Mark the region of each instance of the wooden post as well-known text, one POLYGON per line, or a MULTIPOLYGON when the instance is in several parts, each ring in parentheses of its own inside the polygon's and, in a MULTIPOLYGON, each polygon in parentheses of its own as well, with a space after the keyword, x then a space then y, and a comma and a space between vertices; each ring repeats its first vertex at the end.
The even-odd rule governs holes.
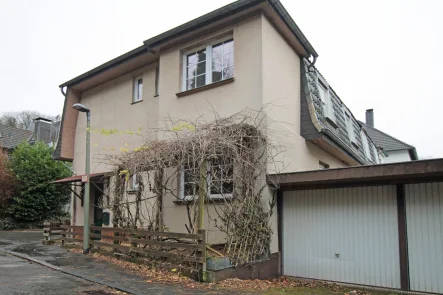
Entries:
POLYGON ((198 233, 200 236, 198 243, 200 247, 200 248, 197 255, 202 260, 200 261, 201 265, 202 281, 205 282, 207 282, 208 281, 206 268, 206 232, 204 229, 200 229, 199 228, 198 233))
POLYGON ((43 235, 43 237, 42 244, 47 245, 50 243, 50 229, 51 223, 49 222, 44 222, 43 235))
POLYGON ((206 195, 206 186, 207 188, 206 177, 207 169, 205 160, 200 165, 200 169, 199 190, 199 213, 198 228, 199 230, 204 229, 204 203, 206 195))

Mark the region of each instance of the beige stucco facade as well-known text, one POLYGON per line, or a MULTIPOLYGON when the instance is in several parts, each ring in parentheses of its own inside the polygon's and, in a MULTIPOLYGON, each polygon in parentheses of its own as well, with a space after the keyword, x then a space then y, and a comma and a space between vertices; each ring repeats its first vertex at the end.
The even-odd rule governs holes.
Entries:
MULTIPOLYGON (((91 173, 111 171, 113 167, 102 156, 106 154, 119 152, 141 146, 149 139, 148 130, 157 127, 165 116, 187 119, 202 117, 209 121, 214 118, 212 108, 222 117, 231 115, 246 108, 257 110, 265 108, 273 140, 279 143, 285 151, 278 159, 284 164, 276 168, 269 166, 269 172, 291 172, 318 169, 319 160, 327 163, 333 168, 345 166, 339 160, 315 146, 307 142, 300 134, 300 57, 262 13, 249 17, 233 25, 211 33, 206 36, 167 49, 160 52, 158 61, 135 71, 82 93, 80 101, 91 109, 91 173), (230 33, 234 40, 234 81, 230 83, 177 98, 177 93, 181 91, 182 61, 182 52, 187 49, 230 33), (132 105, 133 77, 143 75, 143 101, 132 105), (124 133, 106 136, 94 131, 102 129, 116 129, 124 133), (155 97, 155 71, 159 66, 159 96, 155 97), (135 132, 142 127, 140 134, 127 134, 126 129, 135 132)), ((175 203, 173 197, 166 197, 163 203, 164 223, 171 231, 186 232, 184 225, 187 217, 185 205, 175 203)), ((73 169, 78 174, 84 174, 86 117, 81 113, 78 118, 75 139, 73 169)), ((216 217, 214 206, 220 205, 208 204, 205 219, 209 243, 221 242, 224 238, 214 227, 216 217)), ((277 212, 272 217, 273 236, 271 248, 272 252, 278 252, 277 225, 277 212)), ((77 211, 75 219, 77 224, 83 224, 80 201, 75 197, 77 211)), ((265 205, 272 194, 270 190, 265 195, 265 205)))

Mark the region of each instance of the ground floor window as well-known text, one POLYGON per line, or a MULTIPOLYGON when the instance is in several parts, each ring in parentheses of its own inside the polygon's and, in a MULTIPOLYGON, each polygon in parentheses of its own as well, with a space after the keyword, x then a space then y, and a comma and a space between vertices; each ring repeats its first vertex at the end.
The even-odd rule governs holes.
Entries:
MULTIPOLYGON (((205 181, 209 198, 227 198, 232 197, 234 191, 233 172, 234 172, 232 160, 222 157, 214 156, 206 161, 206 170, 205 181)), ((185 200, 191 200, 198 197, 199 193, 200 179, 200 169, 197 163, 189 162, 191 163, 186 163, 182 166, 180 179, 181 185, 181 198, 185 200)))

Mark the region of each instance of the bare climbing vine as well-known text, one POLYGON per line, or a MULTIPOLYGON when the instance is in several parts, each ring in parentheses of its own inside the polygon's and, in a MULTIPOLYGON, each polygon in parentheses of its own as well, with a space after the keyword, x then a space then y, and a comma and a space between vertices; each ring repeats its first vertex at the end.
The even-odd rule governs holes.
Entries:
POLYGON ((169 230, 163 214, 165 202, 172 201, 186 206, 186 220, 180 220, 189 233, 196 233, 202 220, 221 233, 219 244, 224 244, 224 254, 228 256, 234 264, 239 265, 253 261, 269 254, 272 233, 271 220, 276 203, 274 192, 266 184, 266 175, 270 166, 276 167, 276 156, 282 149, 271 142, 273 135, 267 124, 268 120, 265 111, 246 110, 231 116, 222 118, 214 111, 214 119, 209 122, 201 118, 193 120, 177 120, 170 118, 160 123, 162 127, 155 131, 155 140, 147 141, 145 145, 130 152, 105 156, 106 162, 115 166, 111 188, 112 200, 109 206, 113 213, 113 222, 115 227, 142 227, 150 230, 161 231, 169 230), (204 202, 204 215, 201 215, 200 202, 204 202))

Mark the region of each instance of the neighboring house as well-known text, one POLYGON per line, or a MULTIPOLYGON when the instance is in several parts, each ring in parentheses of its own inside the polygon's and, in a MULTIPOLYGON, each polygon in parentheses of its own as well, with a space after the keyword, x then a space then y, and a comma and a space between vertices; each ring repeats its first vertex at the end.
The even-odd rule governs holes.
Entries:
POLYGON ((49 119, 40 117, 33 119, 33 122, 29 125, 28 129, 34 132, 31 142, 35 142, 40 141, 45 143, 51 147, 56 143, 60 127, 61 121, 53 121, 49 119))
POLYGON ((39 117, 39 118, 34 119, 27 129, 16 128, 6 125, 0 125, 0 148, 1 148, 10 152, 19 144, 24 141, 28 142, 32 144, 38 141, 42 141, 52 147, 57 140, 57 139, 61 121, 52 122, 51 120, 39 117))
POLYGON ((386 155, 383 159, 383 163, 387 163, 402 162, 409 161, 418 160, 416 148, 387 134, 379 130, 374 127, 374 113, 372 109, 366 111, 366 123, 360 122, 372 140, 378 147, 382 148, 386 155))
MULTIPOLYGON (((230 116, 247 108, 259 110, 265 107, 268 121, 272 127, 272 138, 286 148, 276 161, 277 168, 268 167, 268 174, 279 173, 280 189, 291 190, 291 194, 280 194, 272 219, 271 253, 282 252, 283 274, 399 288, 398 271, 381 283, 371 280, 391 257, 394 264, 400 260, 389 255, 398 255, 398 247, 390 252, 381 252, 386 239, 395 248, 398 235, 396 187, 388 187, 387 192, 370 189, 353 199, 356 189, 342 190, 337 187, 344 184, 333 182, 338 172, 344 170, 350 182, 348 186, 359 186, 358 177, 363 177, 362 170, 346 167, 368 165, 368 173, 380 166, 380 152, 367 130, 360 125, 351 112, 314 65, 318 54, 278 0, 240 0, 143 42, 141 46, 60 85, 65 96, 62 120, 53 158, 72 162, 76 176, 57 182, 77 184, 76 192, 72 197, 72 225, 83 225, 83 204, 79 187, 85 170, 86 116, 71 107, 76 103, 82 103, 91 110, 91 126, 93 130, 110 129, 124 131, 156 129, 165 117, 188 119, 202 117, 209 121, 213 118, 212 108, 222 117, 230 116), (303 193, 300 179, 309 182, 304 173, 315 179, 319 175, 325 178, 317 188, 334 183, 334 189, 312 191, 298 199, 294 195, 303 193), (363 280, 354 280, 348 272, 360 272, 363 280), (352 226, 354 235, 340 235, 352 226), (288 182, 293 176, 302 175, 298 182, 288 182), (303 266, 306 272, 299 272, 295 266, 303 266), (354 257, 370 257, 365 261, 354 257), (334 266, 341 271, 334 274, 334 266), (385 224, 387 231, 379 230, 385 224), (322 269, 328 270, 323 276, 322 269)), ((101 214, 98 204, 103 193, 110 197, 108 172, 116 168, 106 164, 99 156, 106 151, 142 147, 146 140, 162 139, 148 133, 137 136, 124 133, 114 136, 104 136, 97 132, 91 132, 91 180, 95 185, 91 186, 90 220, 101 225, 101 214)), ((185 232, 186 207, 181 203, 169 198, 162 201, 164 224, 173 232, 185 232)), ((210 221, 205 219, 209 243, 216 242, 223 238, 210 221)), ((184 188, 184 177, 177 177, 177 184, 173 189, 184 188)), ((272 197, 273 187, 263 191, 263 199, 272 197)), ((181 170, 178 175, 185 175, 187 171, 181 170)), ((373 182, 379 178, 375 177, 368 180, 373 182)))
POLYGON ((20 144, 20 143, 25 141, 28 142, 30 141, 33 135, 32 131, 0 124, 0 148, 7 151, 8 153, 12 152, 14 148, 20 144))

